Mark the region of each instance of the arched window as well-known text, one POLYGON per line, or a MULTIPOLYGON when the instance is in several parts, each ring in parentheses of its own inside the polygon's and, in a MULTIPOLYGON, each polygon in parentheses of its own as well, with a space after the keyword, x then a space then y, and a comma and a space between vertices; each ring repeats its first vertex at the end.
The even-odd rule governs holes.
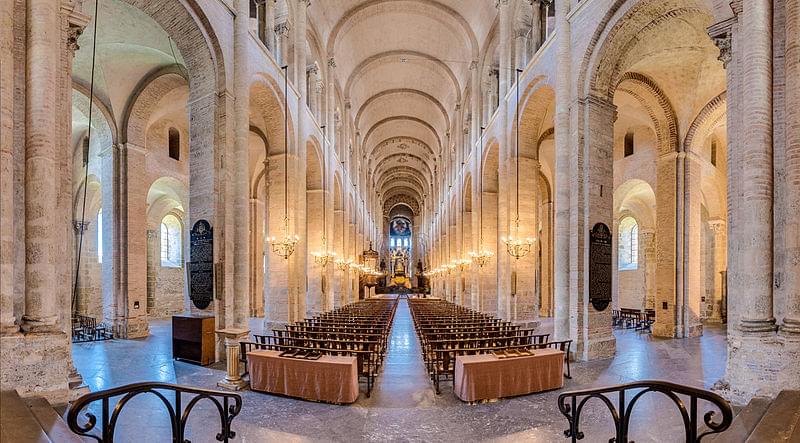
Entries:
POLYGON ((635 150, 634 141, 634 131, 630 131, 625 134, 624 140, 624 156, 627 157, 633 155, 635 150))
POLYGON ((172 127, 168 131, 168 143, 169 157, 176 160, 180 160, 180 133, 176 128, 172 127))
POLYGON ((162 219, 160 232, 161 250, 161 267, 181 267, 182 251, 182 244, 181 225, 179 219, 173 215, 169 214, 162 219))
POLYGON ((716 138, 712 138, 711 144, 710 155, 710 161, 713 166, 717 166, 717 156, 718 146, 716 138))
POLYGON ((625 217, 619 225, 618 260, 618 266, 619 270, 636 270, 638 266, 638 225, 635 219, 631 217, 625 217))
POLYGON ((102 226, 102 209, 98 211, 97 220, 97 227, 96 225, 97 233, 97 253, 98 263, 102 263, 103 255, 103 249, 102 226))

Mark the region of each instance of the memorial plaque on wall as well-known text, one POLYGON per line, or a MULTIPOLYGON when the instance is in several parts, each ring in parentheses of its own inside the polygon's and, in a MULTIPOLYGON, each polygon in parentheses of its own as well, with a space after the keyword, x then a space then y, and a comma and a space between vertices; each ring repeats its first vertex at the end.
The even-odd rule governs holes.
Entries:
POLYGON ((207 220, 199 220, 194 225, 190 233, 190 262, 188 263, 189 291, 189 295, 192 302, 198 309, 206 309, 212 303, 214 292, 213 246, 213 230, 207 220))
POLYGON ((596 223, 590 232, 589 271, 589 301, 596 310, 601 311, 605 310, 611 302, 612 298, 612 242, 611 233, 607 225, 600 223, 596 223))

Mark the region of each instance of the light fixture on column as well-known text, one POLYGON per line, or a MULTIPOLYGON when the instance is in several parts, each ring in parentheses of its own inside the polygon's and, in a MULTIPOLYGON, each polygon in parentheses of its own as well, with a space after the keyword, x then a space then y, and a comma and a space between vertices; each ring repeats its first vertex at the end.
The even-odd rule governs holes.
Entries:
POLYGON ((516 131, 515 150, 516 172, 516 192, 515 196, 516 202, 516 215, 514 223, 514 229, 513 234, 501 239, 505 243, 508 254, 516 259, 519 259, 527 255, 531 250, 534 240, 532 237, 520 238, 519 234, 519 147, 519 75, 523 70, 516 69, 516 108, 515 115, 516 131))
POLYGON ((292 255, 296 246, 300 239, 298 235, 291 235, 289 228, 288 203, 288 157, 289 153, 288 138, 288 102, 287 98, 288 94, 288 65, 282 67, 284 74, 284 171, 284 226, 283 230, 284 238, 278 241, 274 236, 266 239, 271 245, 272 251, 285 259, 292 255))
MULTIPOLYGON (((483 191, 482 187, 483 177, 483 172, 479 170, 479 203, 480 207, 479 226, 479 240, 478 251, 471 251, 467 254, 479 267, 483 267, 494 254, 490 251, 483 249, 483 233, 482 229, 483 211, 483 191)), ((483 132, 485 128, 481 126, 479 135, 480 145, 479 156, 483 156, 483 132)))
MULTIPOLYGON (((322 179, 323 183, 322 187, 323 211, 323 222, 322 249, 311 253, 314 258, 314 262, 324 268, 325 267, 336 259, 336 253, 334 252, 328 251, 326 234, 327 228, 327 181, 326 177, 327 159, 327 150, 325 144, 327 140, 326 134, 323 137, 323 158, 322 179)), ((322 125, 320 128, 325 131, 327 125, 322 125)))

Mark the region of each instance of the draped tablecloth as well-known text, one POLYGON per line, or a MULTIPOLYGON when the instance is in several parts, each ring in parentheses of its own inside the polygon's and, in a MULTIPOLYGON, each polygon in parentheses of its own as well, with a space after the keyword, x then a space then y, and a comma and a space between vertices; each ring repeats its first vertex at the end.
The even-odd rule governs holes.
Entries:
POLYGON ((521 395, 555 389, 563 387, 563 377, 564 351, 549 349, 534 349, 534 355, 500 359, 492 354, 487 354, 456 356, 454 379, 454 391, 458 398, 464 401, 472 401, 493 399, 521 395))
POLYGON ((251 389, 310 400, 342 404, 355 402, 359 395, 359 389, 356 356, 335 356, 323 355, 319 360, 307 360, 284 357, 279 357, 280 351, 268 350, 255 350, 247 353, 247 358, 251 389))

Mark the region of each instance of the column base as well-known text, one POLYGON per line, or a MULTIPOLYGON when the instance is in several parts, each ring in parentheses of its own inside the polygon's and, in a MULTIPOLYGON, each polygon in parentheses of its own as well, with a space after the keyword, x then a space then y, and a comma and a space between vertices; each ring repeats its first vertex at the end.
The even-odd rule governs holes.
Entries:
POLYGON ((738 327, 739 330, 744 333, 758 334, 769 333, 773 333, 777 330, 776 321, 774 318, 764 319, 754 319, 742 318, 738 327))
POLYGON ((42 333, 59 332, 56 324, 57 320, 57 316, 45 317, 35 317, 23 316, 22 318, 21 331, 28 333, 42 333))
POLYGON ((217 383, 217 386, 229 390, 236 391, 245 390, 249 388, 249 382, 241 378, 238 380, 222 380, 217 383))
POLYGON ((800 319, 784 318, 783 323, 780 328, 781 333, 789 335, 800 335, 800 319))

